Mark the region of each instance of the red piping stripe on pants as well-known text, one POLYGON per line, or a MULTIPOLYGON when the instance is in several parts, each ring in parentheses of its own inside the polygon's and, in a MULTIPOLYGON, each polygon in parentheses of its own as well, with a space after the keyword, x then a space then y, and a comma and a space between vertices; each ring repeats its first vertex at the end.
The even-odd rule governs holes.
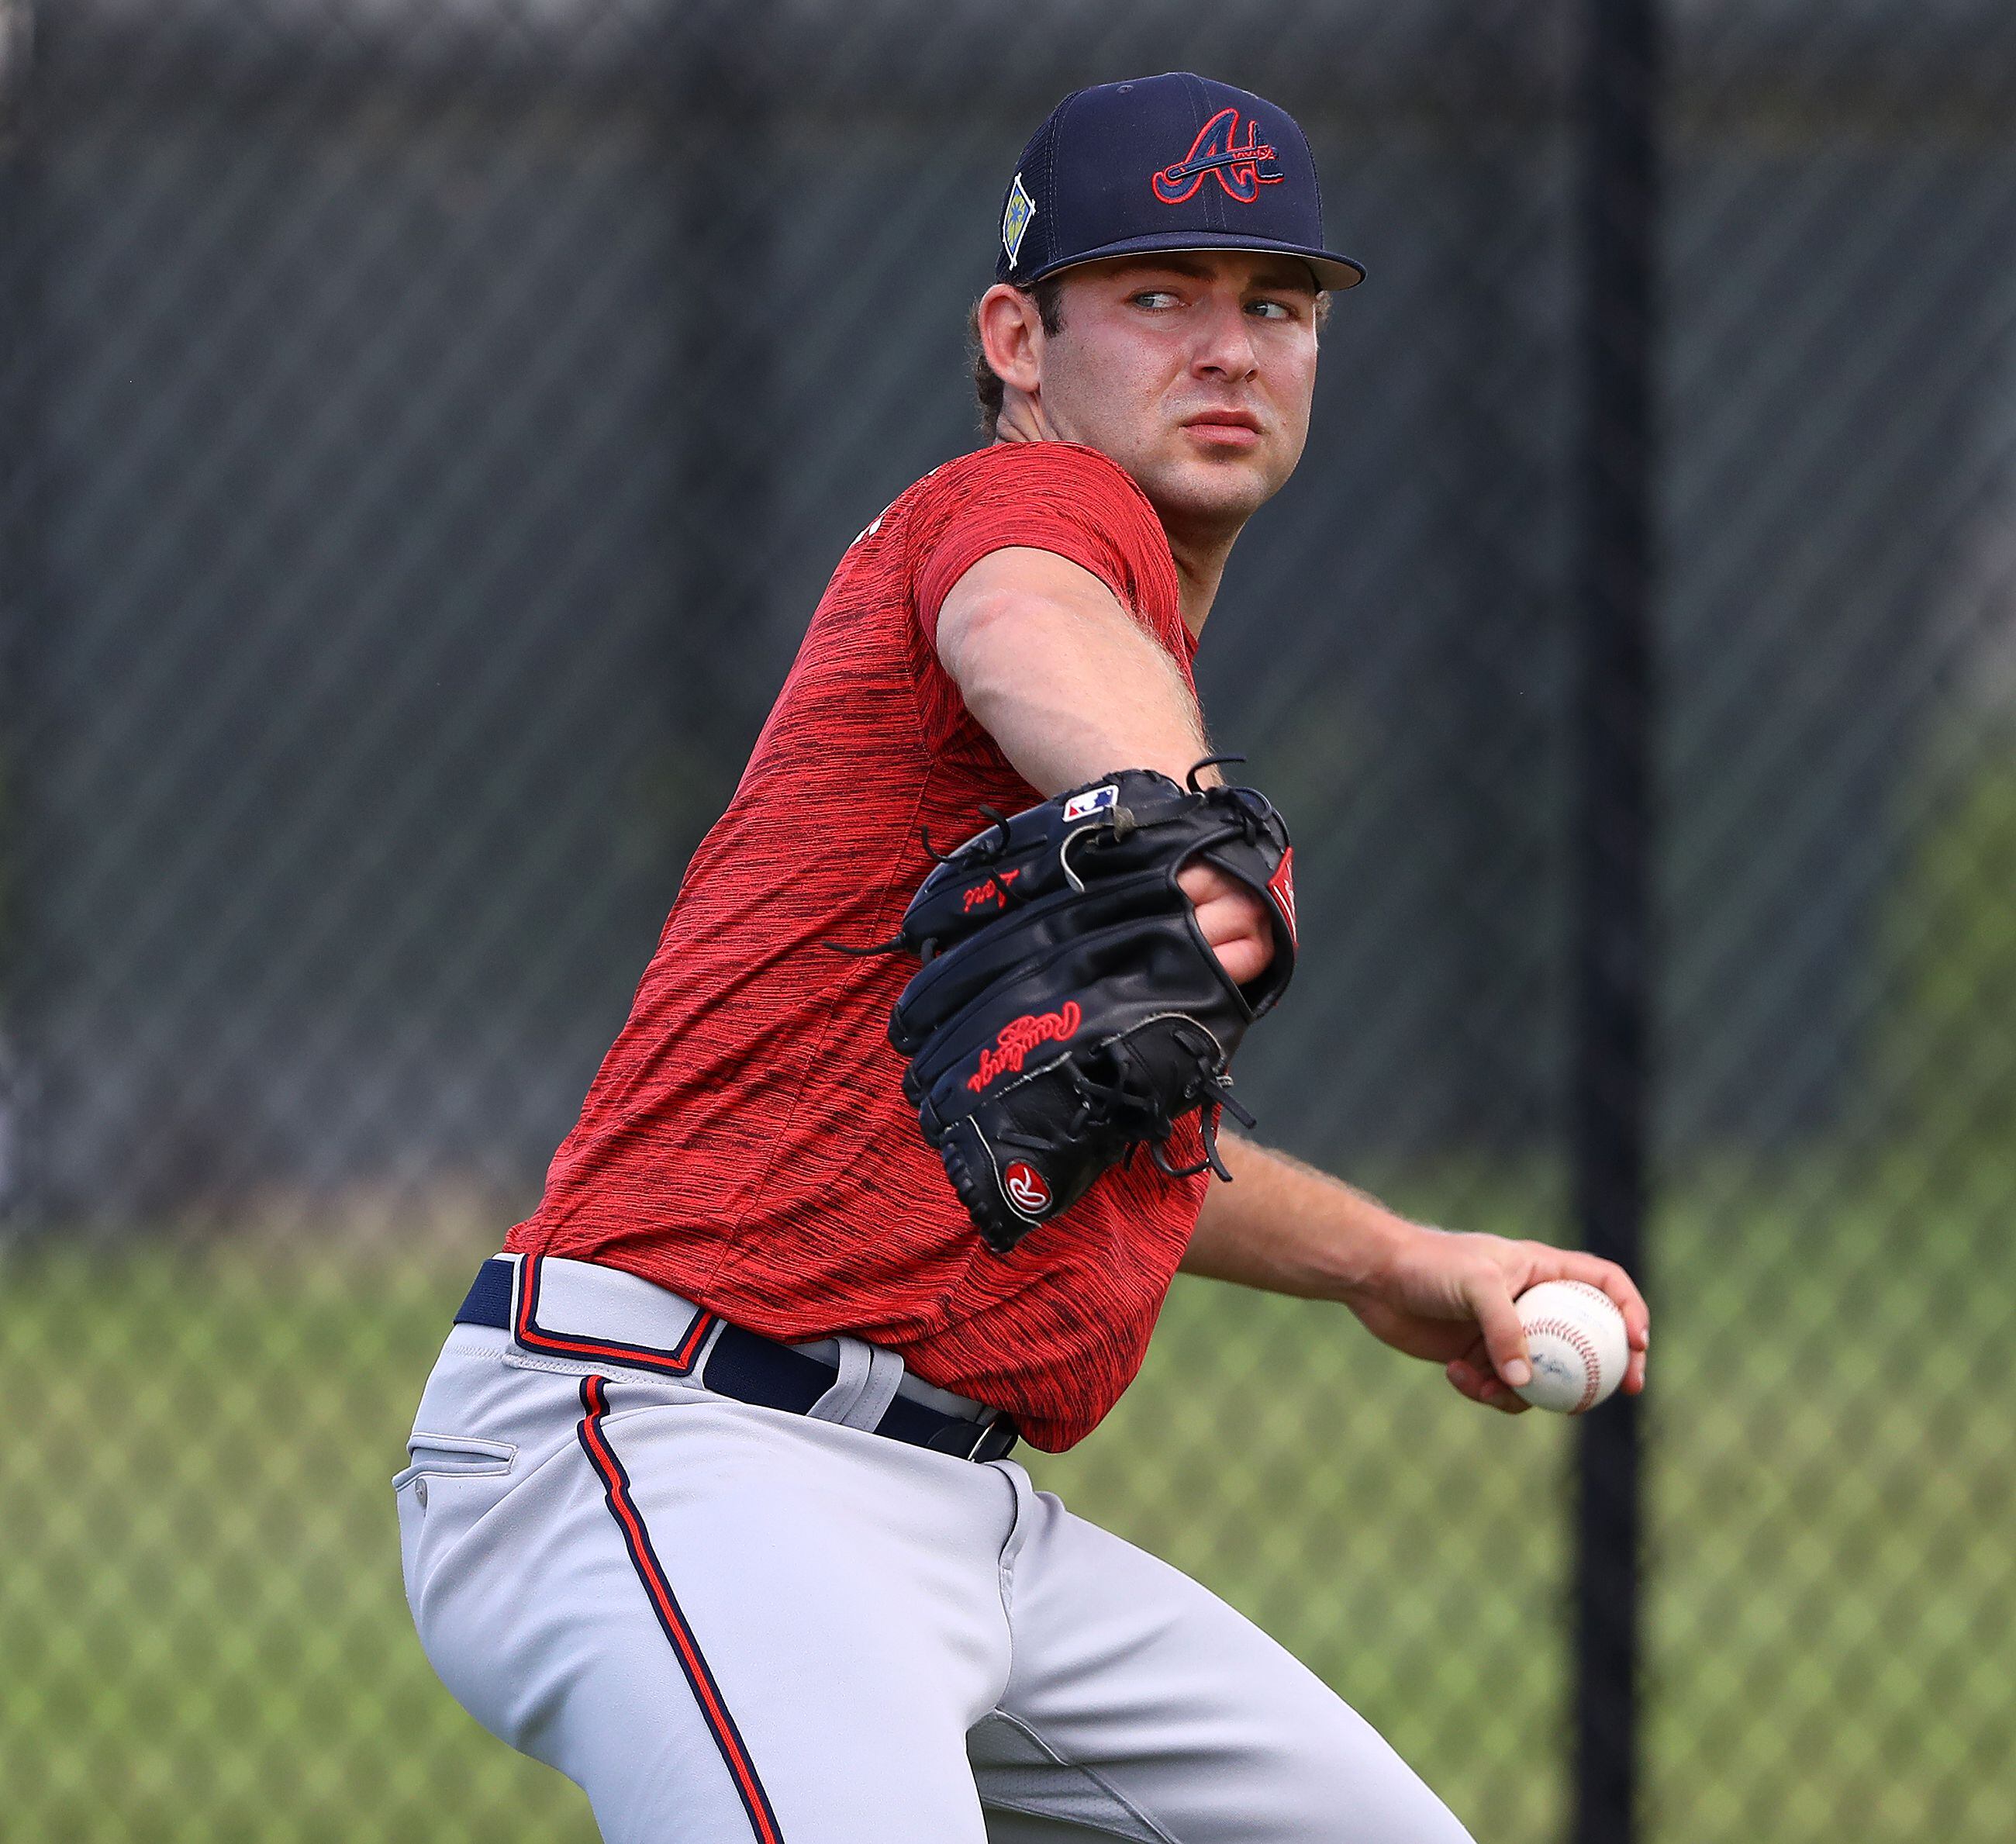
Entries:
POLYGON ((578 1431, 581 1444, 603 1486, 608 1507, 621 1531, 630 1558, 730 1774, 759 1844, 783 1844, 782 1832, 740 1734, 672 1590, 632 1495, 629 1478, 607 1440, 601 1421, 607 1411, 607 1381, 592 1374, 581 1381, 581 1396, 585 1414, 578 1431))

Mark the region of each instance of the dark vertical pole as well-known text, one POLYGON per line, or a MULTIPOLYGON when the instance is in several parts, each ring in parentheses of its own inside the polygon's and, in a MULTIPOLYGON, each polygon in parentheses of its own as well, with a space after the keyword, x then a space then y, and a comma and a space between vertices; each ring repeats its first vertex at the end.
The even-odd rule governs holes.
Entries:
MULTIPOLYGON (((1652 651, 1655 537, 1654 395, 1660 45, 1657 0, 1582 0, 1584 56, 1580 88, 1583 401, 1580 492, 1578 882, 1573 1118, 1575 1213, 1585 1246, 1642 1272, 1650 1120, 1652 651)), ((1641 1426, 1636 1403, 1621 1398, 1582 1424, 1577 1513, 1575 1844, 1629 1844, 1636 1835, 1642 1532, 1641 1426)))

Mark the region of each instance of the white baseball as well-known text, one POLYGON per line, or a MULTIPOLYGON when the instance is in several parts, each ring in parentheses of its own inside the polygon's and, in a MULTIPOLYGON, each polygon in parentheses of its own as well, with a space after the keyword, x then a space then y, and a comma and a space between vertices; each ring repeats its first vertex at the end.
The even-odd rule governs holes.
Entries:
POLYGON ((1517 1297, 1516 1306, 1525 1333, 1533 1373, 1531 1381, 1516 1392, 1528 1404, 1557 1413, 1580 1414, 1602 1402, 1616 1390, 1625 1374, 1629 1357, 1626 1326, 1621 1309, 1601 1289, 1582 1280, 1554 1280, 1537 1284, 1517 1297))

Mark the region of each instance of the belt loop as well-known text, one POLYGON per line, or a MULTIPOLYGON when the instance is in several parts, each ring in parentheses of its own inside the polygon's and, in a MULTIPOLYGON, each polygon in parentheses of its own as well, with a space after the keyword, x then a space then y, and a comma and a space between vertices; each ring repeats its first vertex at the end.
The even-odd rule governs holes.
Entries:
MULTIPOLYGON (((686 1381, 696 1388, 706 1388, 705 1373, 728 1328, 726 1322, 717 1318, 703 1337, 700 1349, 686 1381)), ((705 1309, 694 1306, 695 1316, 701 1316, 705 1309)))
POLYGON ((900 1356, 877 1346, 869 1345, 870 1373, 849 1424, 871 1431, 877 1429, 896 1395, 907 1367, 900 1356))
POLYGON ((849 1336, 838 1338, 838 1375, 836 1381, 807 1411, 808 1417, 867 1431, 874 1431, 894 1397, 905 1369, 902 1359, 895 1354, 849 1336))

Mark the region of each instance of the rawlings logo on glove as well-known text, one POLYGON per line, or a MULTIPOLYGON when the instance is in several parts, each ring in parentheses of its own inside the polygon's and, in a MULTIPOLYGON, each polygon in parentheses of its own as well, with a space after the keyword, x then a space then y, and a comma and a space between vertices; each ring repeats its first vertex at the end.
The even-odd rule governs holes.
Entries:
POLYGON ((1074 1001, 1068 1001, 1058 1010, 1039 1016, 1026 1014, 1003 1027, 994 1049, 981 1050, 978 1071, 967 1079, 967 1088, 977 1093, 1005 1072, 1021 1071, 1029 1051, 1046 1041, 1064 1042, 1076 1032, 1082 1021, 1081 1007, 1074 1001))
POLYGON ((1210 1169, 1228 1178, 1215 1143, 1220 1109, 1253 1124, 1230 1096, 1230 1061, 1248 1026, 1275 1003, 1291 978, 1297 948, 1287 828, 1265 798, 1246 787, 1184 788, 1158 773, 1129 769, 994 823, 987 831, 941 860, 911 901, 895 942, 923 962, 894 1007, 889 1038, 909 1062, 903 1083, 925 1134, 988 1246, 1005 1255, 1031 1230, 1075 1204, 1102 1173, 1145 1146, 1161 1170, 1178 1178, 1210 1169), (1259 896, 1275 920, 1276 953, 1266 971, 1243 988, 1233 985, 1202 934, 1177 876, 1192 863, 1208 863, 1259 896), (1193 1110, 1201 1112, 1204 1159, 1188 1167, 1171 1165, 1165 1149, 1178 1122, 1193 1110))

